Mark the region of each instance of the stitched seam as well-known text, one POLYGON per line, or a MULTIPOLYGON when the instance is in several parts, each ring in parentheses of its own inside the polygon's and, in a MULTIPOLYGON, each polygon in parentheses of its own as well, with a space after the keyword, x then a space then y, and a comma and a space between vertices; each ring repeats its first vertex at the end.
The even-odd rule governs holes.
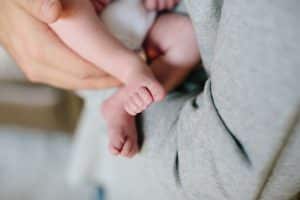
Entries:
POLYGON ((228 126, 223 118, 220 113, 218 108, 215 103, 212 91, 212 83, 210 80, 209 84, 209 88, 210 98, 213 106, 219 119, 226 131, 231 137, 240 151, 240 152, 244 159, 249 165, 250 166, 252 166, 252 163, 248 153, 247 152, 245 148, 241 142, 235 135, 228 126))

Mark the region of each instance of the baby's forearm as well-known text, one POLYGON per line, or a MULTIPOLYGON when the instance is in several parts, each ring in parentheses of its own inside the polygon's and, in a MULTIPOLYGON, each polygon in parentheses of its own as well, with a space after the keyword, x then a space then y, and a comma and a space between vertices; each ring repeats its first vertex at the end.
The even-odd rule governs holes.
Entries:
POLYGON ((96 14, 93 7, 88 0, 74 0, 77 2, 81 2, 82 6, 67 16, 61 18, 55 23, 50 25, 52 29, 53 29, 66 45, 67 45, 74 51, 87 60, 91 62, 108 73, 116 77, 123 82, 127 84, 128 80, 129 74, 141 68, 144 64, 135 53, 125 47, 107 31, 104 25, 96 14))

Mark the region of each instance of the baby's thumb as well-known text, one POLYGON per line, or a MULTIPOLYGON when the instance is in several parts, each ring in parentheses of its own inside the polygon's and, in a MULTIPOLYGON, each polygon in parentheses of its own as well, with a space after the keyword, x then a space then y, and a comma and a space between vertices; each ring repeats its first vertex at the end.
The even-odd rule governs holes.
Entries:
POLYGON ((32 15, 34 16, 40 20, 46 23, 52 23, 56 21, 59 17, 62 11, 62 7, 61 0, 32 0, 28 1, 22 0, 14 0, 32 15))

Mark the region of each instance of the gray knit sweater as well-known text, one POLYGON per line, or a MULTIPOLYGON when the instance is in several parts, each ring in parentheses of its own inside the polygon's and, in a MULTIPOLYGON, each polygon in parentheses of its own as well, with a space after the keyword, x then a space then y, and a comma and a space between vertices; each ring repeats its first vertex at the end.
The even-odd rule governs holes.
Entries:
MULTIPOLYGON (((144 141, 141 153, 132 160, 111 158, 105 151, 105 144, 99 154, 100 163, 97 168, 97 181, 107 186, 109 199, 148 200, 224 200, 251 200, 255 199, 276 200, 288 200, 300 192, 300 108, 300 38, 300 0, 186 0, 186 5, 193 21, 197 34, 204 66, 209 75, 204 91, 196 95, 170 96, 163 102, 153 106, 143 114, 139 124, 144 141)), ((99 101, 87 102, 86 113, 98 110, 99 101)), ((85 124, 97 131, 102 127, 96 123, 98 119, 85 124)))

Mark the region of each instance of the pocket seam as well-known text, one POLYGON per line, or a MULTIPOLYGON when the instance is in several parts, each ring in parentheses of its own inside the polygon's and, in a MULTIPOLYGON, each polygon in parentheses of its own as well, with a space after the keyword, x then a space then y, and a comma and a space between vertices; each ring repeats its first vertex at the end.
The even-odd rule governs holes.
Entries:
POLYGON ((225 121, 223 117, 222 117, 218 108, 216 105, 213 94, 212 89, 212 83, 210 79, 208 84, 209 92, 209 97, 211 101, 213 107, 215 111, 218 118, 223 126, 225 130, 231 137, 238 148, 243 158, 248 164, 250 166, 252 166, 252 163, 249 155, 247 151, 242 143, 231 130, 225 121))

